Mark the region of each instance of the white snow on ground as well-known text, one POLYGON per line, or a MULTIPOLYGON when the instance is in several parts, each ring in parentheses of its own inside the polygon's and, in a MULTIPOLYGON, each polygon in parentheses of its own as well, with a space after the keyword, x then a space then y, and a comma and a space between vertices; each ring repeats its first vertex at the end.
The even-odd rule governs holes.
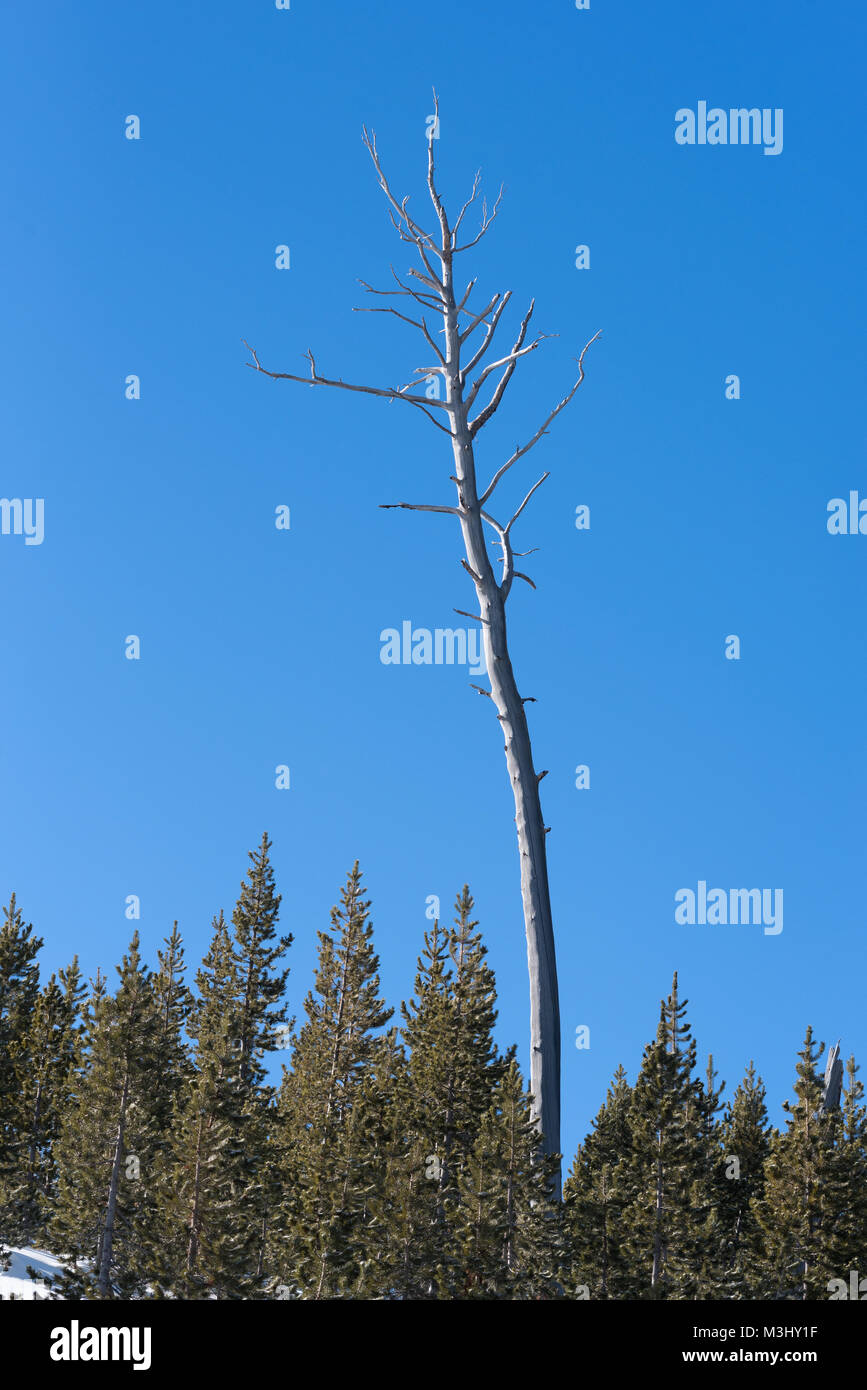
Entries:
POLYGON ((11 1248, 11 1261, 7 1271, 0 1270, 0 1298, 5 1300, 11 1298, 31 1300, 47 1296, 48 1291, 41 1279, 33 1280, 27 1275, 27 1266, 33 1267, 38 1273, 48 1276, 58 1273, 62 1267, 61 1262, 45 1251, 31 1247, 11 1248))

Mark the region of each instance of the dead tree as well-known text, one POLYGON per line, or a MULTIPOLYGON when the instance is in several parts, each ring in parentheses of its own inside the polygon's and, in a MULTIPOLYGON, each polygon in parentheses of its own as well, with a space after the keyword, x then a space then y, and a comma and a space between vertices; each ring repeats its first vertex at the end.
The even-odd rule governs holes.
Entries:
POLYGON ((842 1088, 843 1064, 839 1057, 840 1051, 840 1040, 837 1044, 829 1048, 824 1079, 822 1096, 819 1106, 818 1115, 827 1114, 834 1110, 839 1109, 842 1088))
POLYGON ((502 201, 502 187, 491 209, 483 199, 480 229, 461 244, 459 236, 466 214, 479 197, 480 174, 452 226, 435 182, 433 127, 428 140, 427 181, 436 230, 426 232, 408 211, 408 197, 398 202, 383 171, 374 133, 362 132, 399 237, 417 251, 420 262, 402 281, 392 268, 394 289, 378 290, 361 281, 367 294, 412 301, 419 307, 415 318, 393 306, 371 306, 366 311, 389 313, 421 332, 430 356, 426 364, 415 369, 415 380, 400 387, 377 387, 353 384, 320 375, 312 352, 308 350, 309 376, 266 370, 250 345, 251 367, 272 378, 360 392, 410 404, 449 437, 453 456, 456 506, 397 501, 382 506, 446 514, 459 520, 465 554, 460 561, 474 584, 479 613, 455 611, 481 624, 490 690, 473 687, 492 701, 503 731, 508 771, 514 796, 530 982, 531 1076, 534 1110, 548 1154, 560 1152, 560 1024, 555 948, 546 856, 546 827, 541 808, 539 785, 546 772, 535 772, 525 704, 534 698, 520 695, 507 646, 506 604, 516 578, 536 588, 531 578, 514 564, 526 553, 513 548, 513 529, 533 495, 549 475, 546 471, 530 488, 507 522, 497 520, 490 510, 492 497, 507 474, 543 438, 552 422, 572 400, 584 378, 584 357, 598 332, 579 353, 577 379, 532 436, 495 469, 488 484, 479 489, 475 453, 479 433, 496 412, 519 362, 538 347, 547 334, 527 337, 535 303, 531 302, 509 351, 494 358, 491 347, 512 293, 495 293, 481 309, 468 307, 477 280, 471 279, 461 294, 455 283, 455 258, 476 246, 495 220, 502 201), (418 388, 429 378, 442 378, 443 399, 431 399, 418 388), (427 314, 441 317, 440 343, 428 326, 427 314), (492 558, 488 540, 501 552, 492 558))

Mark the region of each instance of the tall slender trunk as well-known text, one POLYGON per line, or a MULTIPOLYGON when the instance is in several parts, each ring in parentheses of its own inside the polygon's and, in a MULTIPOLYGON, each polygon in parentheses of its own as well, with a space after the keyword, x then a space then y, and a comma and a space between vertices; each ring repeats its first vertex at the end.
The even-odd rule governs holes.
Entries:
POLYGON ((514 798, 530 985, 530 1084, 534 1099, 534 1115, 542 1132, 545 1152, 560 1153, 560 1015, 552 912, 549 892, 544 822, 523 699, 518 690, 508 650, 505 599, 490 559, 478 493, 472 440, 459 376, 461 347, 451 265, 444 263, 447 400, 451 414, 456 483, 461 511, 460 522, 468 564, 480 607, 486 665, 493 701, 502 727, 507 766, 514 798))

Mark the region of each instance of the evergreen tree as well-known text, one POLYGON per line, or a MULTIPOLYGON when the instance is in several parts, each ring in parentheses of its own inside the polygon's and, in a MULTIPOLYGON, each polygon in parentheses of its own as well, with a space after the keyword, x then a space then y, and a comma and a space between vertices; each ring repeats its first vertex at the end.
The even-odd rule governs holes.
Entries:
POLYGON ((281 1037, 279 1031, 287 1022, 287 1013, 282 1001, 289 972, 288 967, 281 968, 283 956, 292 943, 292 935, 278 936, 276 928, 281 900, 275 889, 273 869, 270 860, 271 841, 264 833, 259 848, 249 854, 251 865, 233 913, 233 950, 237 983, 237 1040, 241 1080, 251 1091, 260 1086, 266 1074, 265 1056, 280 1047, 281 1037))
POLYGON ((864 1086, 857 1076, 859 1069, 853 1056, 847 1059, 842 1116, 842 1148, 849 1179, 846 1190, 846 1210, 843 1220, 847 1230, 846 1244, 853 1257, 864 1266, 864 1253, 867 1248, 867 1110, 863 1104, 864 1086))
POLYGON ((14 893, 7 908, 3 907, 4 921, 0 929, 0 1260, 4 1243, 13 1243, 19 1233, 20 1214, 15 1198, 20 1186, 20 1174, 26 1143, 26 1112, 22 1107, 22 1091, 29 1068, 28 1041, 39 989, 39 969, 36 957, 44 942, 34 935, 32 924, 25 925, 14 893))
POLYGON ((264 834, 259 848, 248 855, 251 862, 235 908, 230 932, 222 913, 215 919, 212 943, 196 979, 199 996, 189 1017, 188 1030, 194 1042, 194 1073, 176 1108, 173 1194, 166 1200, 166 1220, 173 1225, 171 1290, 180 1297, 264 1297, 269 1217, 274 1198, 271 1182, 274 1118, 274 1088, 266 1082, 266 1057, 281 1047, 288 1014, 282 1002, 288 972, 281 961, 293 938, 277 935, 280 897, 275 890, 269 838, 264 834))
POLYGON ((593 1132, 579 1148, 564 1187, 564 1218, 570 1237, 571 1259, 570 1293, 582 1289, 581 1297, 606 1300, 621 1297, 630 1285, 629 1272, 622 1250, 625 1197, 613 1178, 621 1162, 627 1167, 631 1141, 629 1114, 632 1095, 623 1066, 618 1066, 605 1101, 595 1119, 593 1132))
POLYGON ((279 1109, 288 1122, 294 1139, 289 1165, 283 1174, 284 1199, 280 1214, 284 1236, 279 1280, 314 1300, 354 1296, 366 1267, 367 1242, 383 1174, 375 1137, 382 1125, 375 1087, 371 1083, 381 1030, 393 1013, 380 997, 379 961, 373 947, 373 930, 357 861, 341 893, 341 906, 331 910, 332 932, 319 932, 319 958, 314 991, 308 993, 304 1006, 307 1019, 294 1041, 291 1064, 283 1079, 279 1109))
MULTIPOLYGON (((822 1114, 818 1113, 824 1084, 815 1067, 825 1044, 815 1044, 809 1026, 796 1068, 795 1102, 783 1102, 788 1118, 786 1131, 773 1136, 767 1162, 764 1194, 754 1207, 763 1236, 764 1254, 759 1296, 792 1300, 826 1299, 830 1280, 845 1278, 863 1256, 865 1167, 857 1138, 853 1146, 847 1139, 846 1126, 849 1115, 837 1109, 822 1114)), ((857 1136, 857 1096, 850 1103, 857 1136)))
POLYGON ((362 1299, 394 1299, 396 1295, 396 1272, 402 1266, 403 1248, 400 1234, 406 1230, 406 1187, 407 1117, 409 1113, 409 1079, 407 1059, 395 1026, 376 1039, 372 1056, 364 1077, 361 1101, 365 1118, 364 1126, 371 1170, 377 1179, 369 1186, 360 1219, 365 1235, 363 1256, 360 1261, 355 1297, 362 1299))
POLYGON ((562 1297, 561 1279, 566 1256, 561 1205, 551 1194, 559 1167, 559 1157, 546 1158, 541 1150, 538 1128, 531 1111, 532 1096, 525 1090, 518 1064, 511 1056, 469 1156, 458 1172, 460 1208, 455 1222, 462 1242, 466 1276, 462 1297, 489 1299, 542 1299, 562 1297))
POLYGON ((266 1057, 281 1049, 288 1016, 283 1000, 289 971, 282 959, 292 943, 292 935, 278 936, 277 927, 281 897, 276 891, 270 857, 271 841, 264 833, 259 848, 248 855, 252 862, 233 913, 234 958, 240 991, 237 1041, 243 1097, 243 1150, 247 1171, 247 1202, 256 1255, 250 1273, 258 1291, 266 1278, 265 1255, 269 1237, 269 1221, 275 1198, 271 1160, 271 1132, 274 1122, 276 1087, 266 1083, 267 1069, 266 1057))
POLYGON ((15 1236, 17 1244, 35 1244, 44 1240, 46 1226, 56 1191, 56 1167, 54 1148, 60 1130, 61 1120, 74 1096, 74 1070, 78 1054, 81 1002, 85 993, 76 957, 68 968, 59 971, 59 978, 53 974, 37 996, 23 1052, 27 1059, 27 1067, 21 1076, 19 1097, 20 1137, 14 1182, 11 1186, 9 1211, 14 1213, 15 1236))
POLYGON ((762 1258, 761 1231, 755 1216, 755 1208, 763 1198, 765 1169, 770 1143, 770 1129, 767 1112, 765 1087, 751 1062, 727 1109, 720 1131, 720 1141, 714 1188, 719 1220, 716 1297, 736 1300, 753 1297, 755 1271, 762 1258))
POLYGON ((505 1066, 494 1044, 496 985, 476 921, 472 919, 473 901, 466 884, 456 901, 456 918, 446 934, 437 921, 426 935, 423 956, 419 959, 413 999, 402 1007, 404 1040, 408 1048, 403 1190, 396 1204, 402 1215, 394 1236, 398 1254, 394 1285, 403 1299, 462 1297, 468 1277, 460 1228, 460 1176, 472 1153, 505 1066))
POLYGON ((211 945, 196 976, 198 997, 188 1020, 188 1031, 194 1043, 194 1070, 175 1107, 173 1155, 173 1181, 166 1196, 164 1220, 172 1231, 168 1252, 172 1272, 168 1281, 172 1293, 180 1298, 241 1297, 249 1284, 256 1232, 248 1210, 250 1175, 243 1149, 245 1086, 241 1078, 238 1017, 239 991, 232 941, 222 912, 214 919, 211 945))
POLYGON ((164 949, 157 952, 158 966, 151 979, 156 1017, 155 1049, 159 1058, 160 1086, 153 1103, 153 1149, 147 1166, 140 1174, 141 1198, 149 1213, 147 1235, 150 1269, 150 1297, 161 1297, 171 1286, 177 1269, 179 1238, 176 1223, 175 1129, 183 1107, 184 1089, 192 1080, 192 1065, 185 1031, 193 1003, 185 978, 185 954, 182 936, 175 921, 169 936, 164 939, 164 949))
POLYGON ((191 1066, 188 1046, 185 1040, 185 1030, 193 1005, 193 999, 185 980, 186 970, 183 940, 175 920, 170 935, 164 939, 164 949, 157 952, 159 966, 153 977, 154 1001, 158 1016, 158 1040, 162 1084, 161 1097, 161 1129, 168 1132, 173 1113, 185 1082, 189 1079, 191 1066))
POLYGON ((717 1103, 694 1075, 697 1047, 684 1017, 687 1001, 679 1001, 676 973, 670 997, 662 1005, 656 1040, 646 1048, 629 1109, 630 1146, 613 1179, 625 1201, 621 1252, 630 1271, 629 1297, 656 1299, 690 1299, 704 1295, 700 1276, 710 1241, 707 1204, 701 1198, 701 1183, 706 1174, 706 1122, 709 1108, 717 1103))
POLYGON ((695 1148, 689 1200, 692 1249, 692 1264, 695 1277, 693 1298, 712 1299, 717 1297, 720 1269, 720 1245, 725 1233, 720 1211, 719 1184, 723 1177, 720 1161, 721 1127, 719 1116, 725 1083, 717 1084, 717 1074, 713 1064, 713 1056, 709 1055, 704 1078, 696 1083, 694 1099, 688 1103, 687 1122, 695 1133, 695 1148))
POLYGON ((153 1250, 150 1239, 154 1212, 147 1175, 158 1151, 160 1094, 159 1020, 151 975, 142 962, 137 931, 118 970, 119 982, 114 997, 108 994, 99 976, 88 1009, 86 1046, 75 1103, 66 1108, 57 1147, 59 1190, 52 1225, 54 1245, 73 1265, 54 1282, 65 1298, 126 1298, 143 1295, 153 1271, 153 1250))

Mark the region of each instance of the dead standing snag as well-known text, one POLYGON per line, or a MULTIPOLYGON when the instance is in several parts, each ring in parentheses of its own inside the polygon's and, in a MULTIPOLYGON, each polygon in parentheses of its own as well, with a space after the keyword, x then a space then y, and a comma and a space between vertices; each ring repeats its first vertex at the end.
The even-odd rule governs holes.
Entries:
POLYGON ((421 312, 413 318, 390 305, 366 306, 365 311, 389 313, 421 332, 432 359, 413 373, 419 379, 402 387, 370 387, 322 377, 309 350, 309 376, 266 370, 252 348, 250 367, 270 377, 366 393, 406 403, 420 411, 451 440, 457 501, 455 506, 408 502, 381 504, 385 507, 449 514, 458 518, 466 554, 461 562, 473 582, 480 612, 465 615, 481 623, 490 691, 473 687, 493 700, 504 735, 507 765, 514 796, 530 982, 531 1046, 530 1081, 536 1115, 548 1154, 560 1152, 560 1025, 555 949, 546 855, 546 828, 541 810, 539 784, 545 773, 536 774, 524 705, 534 697, 520 697, 507 646, 506 603, 516 577, 536 588, 527 574, 515 568, 514 558, 531 553, 513 550, 512 529, 548 472, 535 482, 507 523, 499 522, 486 507, 503 478, 540 440, 559 413, 571 402, 584 378, 584 357, 598 332, 579 353, 577 379, 532 437, 497 468, 486 488, 479 494, 474 451, 476 438, 498 408, 520 360, 534 351, 548 334, 526 340, 535 305, 531 302, 510 351, 482 366, 512 293, 496 293, 480 312, 466 307, 476 282, 472 279, 459 299, 454 284, 454 258, 475 246, 493 223, 501 206, 502 188, 491 210, 483 201, 480 230, 462 245, 458 235, 466 213, 479 196, 479 175, 452 228, 435 183, 433 139, 428 139, 427 184, 438 226, 434 235, 424 230, 408 212, 408 198, 398 203, 382 170, 374 134, 364 129, 363 137, 388 203, 393 224, 402 240, 416 248, 422 268, 409 270, 413 285, 392 273, 396 289, 376 290, 361 282, 371 296, 412 299, 421 312), (444 399, 431 399, 412 389, 434 374, 443 379, 444 399), (484 527, 491 528, 503 574, 496 576, 484 527), (436 315, 442 320, 442 347, 428 328, 427 315, 436 315), (478 331, 481 339, 473 352, 465 346, 478 331), (491 391, 485 405, 478 398, 491 391))

